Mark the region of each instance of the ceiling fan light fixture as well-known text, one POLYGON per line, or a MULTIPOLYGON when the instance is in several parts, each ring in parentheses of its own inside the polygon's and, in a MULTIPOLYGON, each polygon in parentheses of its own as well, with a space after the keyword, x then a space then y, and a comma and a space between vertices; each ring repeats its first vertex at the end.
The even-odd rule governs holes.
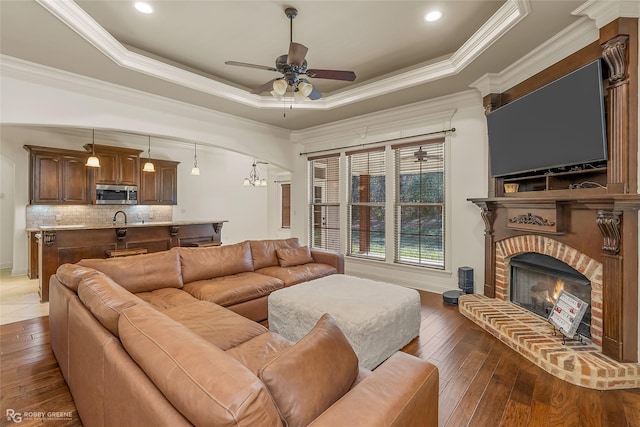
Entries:
POLYGON ((277 99, 281 100, 291 85, 295 98, 302 100, 316 100, 322 98, 322 94, 308 82, 304 80, 306 84, 301 87, 297 83, 302 75, 311 78, 316 78, 345 81, 353 81, 357 78, 354 71, 316 69, 309 69, 305 57, 309 49, 302 44, 293 41, 293 20, 298 14, 297 9, 288 6, 285 10, 285 14, 290 21, 290 40, 288 53, 277 57, 275 63, 275 67, 234 61, 224 61, 227 65, 247 67, 269 71, 279 72, 284 76, 279 78, 270 80, 249 93, 260 95, 268 91, 277 99))
POLYGON ((304 82, 300 82, 297 87, 297 89, 304 97, 308 97, 311 93, 313 91, 313 87, 310 83, 304 82))
POLYGON ((273 90, 277 95, 281 96, 285 94, 287 89, 288 84, 285 80, 281 79, 280 79, 273 82, 273 90))

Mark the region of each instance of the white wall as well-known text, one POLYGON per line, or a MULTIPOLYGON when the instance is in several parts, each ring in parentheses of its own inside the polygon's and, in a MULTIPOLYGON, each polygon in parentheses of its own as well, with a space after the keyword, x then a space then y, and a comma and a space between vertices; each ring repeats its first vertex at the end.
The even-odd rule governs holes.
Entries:
POLYGON ((193 106, 3 56, 0 78, 0 124, 0 153, 15 164, 15 214, 13 244, 13 274, 21 274, 27 271, 27 250, 25 228, 25 207, 28 202, 28 152, 21 147, 26 144, 82 150, 83 145, 90 142, 90 129, 98 129, 96 142, 146 150, 147 134, 152 136, 151 157, 180 161, 178 181, 178 205, 174 210, 174 219, 229 219, 222 232, 223 241, 229 243, 251 238, 266 238, 276 234, 277 230, 269 230, 269 205, 278 201, 269 199, 265 188, 244 188, 241 181, 249 173, 254 157, 268 162, 274 174, 292 169, 292 154, 288 131, 202 108, 193 106), (202 175, 198 178, 190 175, 193 159, 193 146, 191 142, 199 142, 198 159, 202 175), (120 132, 107 135, 106 130, 116 130, 120 132), (59 127, 59 132, 49 127, 59 127))
MULTIPOLYGON (((402 107, 303 131, 293 133, 292 138, 296 143, 297 153, 348 146, 352 147, 395 138, 403 138, 453 128, 457 130, 446 138, 446 198, 446 265, 443 271, 347 257, 345 268, 349 274, 381 280, 435 292, 440 292, 457 288, 457 268, 463 266, 473 267, 477 293, 482 291, 484 274, 484 228, 479 209, 466 199, 474 197, 486 197, 487 191, 488 162, 486 121, 480 95, 476 90, 463 93, 402 107)), ((297 156, 292 177, 292 235, 309 238, 306 156, 297 156)), ((341 224, 346 225, 346 204, 342 203, 341 224)), ((346 241, 342 241, 342 250, 346 252, 346 241)))
POLYGON ((7 172, 12 175, 6 179, 13 184, 13 214, 11 218, 4 218, 4 210, 2 214, 3 232, 0 241, 0 250, 3 254, 3 268, 12 267, 12 274, 27 274, 28 258, 27 234, 25 229, 26 221, 26 207, 28 203, 28 185, 29 181, 28 172, 29 167, 27 151, 21 145, 8 143, 4 137, 4 129, 0 129, 0 154, 3 159, 3 170, 6 162, 14 166, 8 171, 2 170, 3 181, 7 172), (11 226, 5 230, 6 222, 10 222, 11 226), (12 258, 4 261, 4 255, 12 258), (5 261, 9 265, 4 265, 5 261))
POLYGON ((14 210, 14 165, 12 161, 4 155, 0 155, 0 249, 0 268, 8 268, 12 267, 13 261, 13 251, 14 243, 13 239, 14 219, 15 215, 14 210))

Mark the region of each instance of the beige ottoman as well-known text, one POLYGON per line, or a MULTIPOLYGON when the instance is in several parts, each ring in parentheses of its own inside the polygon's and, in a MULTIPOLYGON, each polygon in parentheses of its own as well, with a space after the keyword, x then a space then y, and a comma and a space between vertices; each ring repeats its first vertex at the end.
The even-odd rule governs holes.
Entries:
POLYGON ((359 359, 360 366, 369 369, 374 368, 419 335, 421 317, 420 313, 421 307, 419 293, 415 290, 395 285, 339 274, 329 276, 272 292, 268 298, 268 318, 270 330, 279 334, 292 341, 296 342, 308 333, 324 313, 330 313, 347 337, 359 359))

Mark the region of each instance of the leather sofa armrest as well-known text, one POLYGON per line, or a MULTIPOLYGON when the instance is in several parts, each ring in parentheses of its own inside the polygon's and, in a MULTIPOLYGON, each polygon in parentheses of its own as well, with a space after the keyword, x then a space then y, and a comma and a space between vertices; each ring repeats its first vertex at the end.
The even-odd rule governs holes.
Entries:
POLYGON ((340 253, 331 252, 315 249, 311 249, 311 255, 315 262, 325 264, 332 266, 336 268, 338 274, 344 274, 344 254, 340 253))
POLYGON ((429 427, 438 425, 438 402, 439 384, 437 368, 432 364, 402 352, 397 352, 375 370, 311 423, 309 427, 327 427, 339 425, 364 425, 372 427, 407 427, 412 426, 429 427))

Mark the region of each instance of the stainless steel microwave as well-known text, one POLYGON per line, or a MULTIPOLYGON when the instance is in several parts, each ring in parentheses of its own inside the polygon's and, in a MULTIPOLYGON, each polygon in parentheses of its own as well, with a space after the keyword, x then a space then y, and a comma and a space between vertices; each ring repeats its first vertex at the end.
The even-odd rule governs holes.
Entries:
POLYGON ((137 186, 111 185, 106 185, 98 184, 96 187, 96 204, 130 205, 137 204, 137 186))

